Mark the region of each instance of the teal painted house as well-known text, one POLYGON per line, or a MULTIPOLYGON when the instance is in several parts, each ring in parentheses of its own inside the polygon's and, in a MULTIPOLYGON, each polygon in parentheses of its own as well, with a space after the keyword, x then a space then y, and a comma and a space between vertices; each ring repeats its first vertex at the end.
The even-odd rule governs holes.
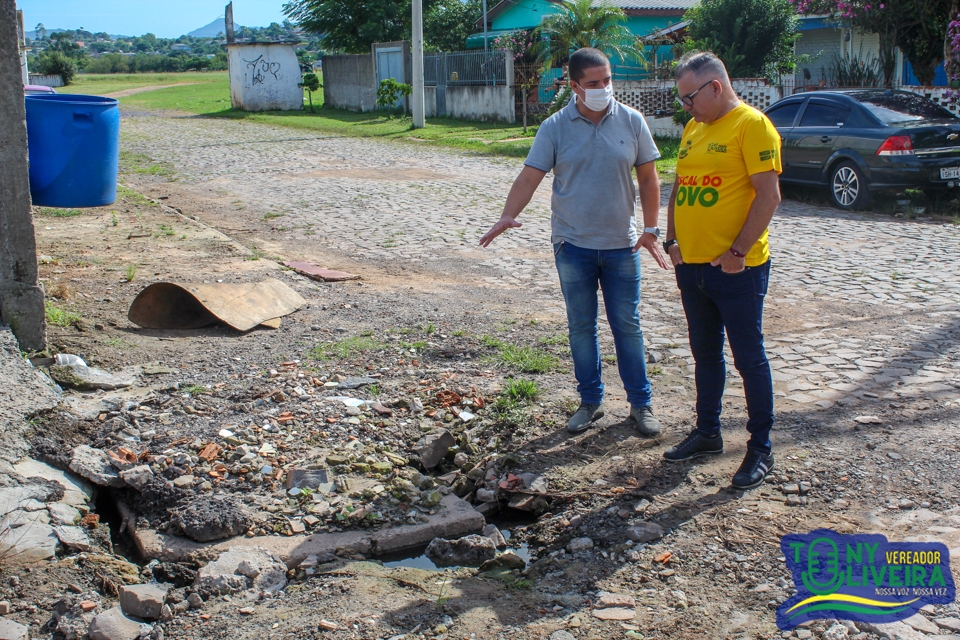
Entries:
MULTIPOLYGON (((594 5, 604 4, 616 6, 622 9, 627 17, 626 25, 634 35, 642 37, 681 21, 685 12, 696 4, 697 0, 595 0, 594 5)), ((544 17, 558 11, 558 3, 550 0, 504 0, 488 10, 487 21, 487 38, 491 42, 499 35, 517 30, 528 30, 539 26, 544 17)), ((482 31, 467 38, 466 49, 484 48, 483 35, 482 31)), ((483 29, 483 18, 476 25, 478 29, 483 29)))

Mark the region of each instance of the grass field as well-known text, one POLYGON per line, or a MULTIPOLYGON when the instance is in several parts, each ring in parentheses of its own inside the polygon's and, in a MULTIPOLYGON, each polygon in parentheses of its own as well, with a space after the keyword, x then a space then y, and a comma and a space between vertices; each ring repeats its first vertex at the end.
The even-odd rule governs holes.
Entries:
MULTIPOLYGON (((344 110, 323 108, 323 91, 313 94, 315 114, 308 111, 251 113, 232 109, 230 105, 229 80, 226 72, 156 74, 78 75, 73 83, 60 92, 100 94, 141 87, 180 83, 185 85, 135 94, 119 99, 124 107, 147 110, 175 110, 215 117, 237 118, 298 129, 349 136, 402 140, 413 143, 435 145, 497 156, 526 157, 536 132, 535 125, 524 134, 522 126, 461 121, 444 118, 428 119, 426 128, 414 130, 409 116, 382 113, 358 113, 344 110)), ((670 174, 674 171, 679 140, 657 139, 663 157, 657 164, 661 173, 670 174)))

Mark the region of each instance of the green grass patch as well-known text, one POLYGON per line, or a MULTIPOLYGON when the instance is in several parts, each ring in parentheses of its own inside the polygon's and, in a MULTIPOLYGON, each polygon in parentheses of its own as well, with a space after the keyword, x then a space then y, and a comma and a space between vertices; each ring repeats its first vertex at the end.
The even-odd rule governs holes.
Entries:
POLYGON ((503 341, 495 337, 487 335, 478 337, 479 342, 484 346, 491 348, 498 349, 498 350, 506 346, 508 344, 503 341))
POLYGON ((176 173, 169 167, 164 164, 155 162, 147 155, 125 151, 121 151, 119 161, 121 172, 149 175, 154 175, 162 177, 173 177, 176 173))
POLYGON ((73 208, 69 209, 46 207, 38 207, 38 215, 48 217, 55 217, 66 218, 78 216, 84 213, 79 209, 73 208))
POLYGON ((57 88, 58 93, 97 95, 151 86, 159 86, 190 83, 199 83, 204 84, 221 81, 221 77, 226 80, 228 86, 227 72, 184 72, 182 73, 142 73, 120 74, 77 74, 69 86, 57 88))
POLYGON ((125 268, 124 277, 127 282, 132 282, 135 278, 138 270, 138 266, 134 264, 130 264, 125 268))
POLYGON ((500 349, 499 361, 503 364, 525 373, 547 373, 559 367, 559 359, 553 354, 531 347, 522 347, 517 345, 507 344, 500 349))
POLYGON ((128 200, 133 204, 142 205, 148 205, 153 204, 149 199, 138 192, 118 183, 117 190, 118 195, 128 200))
POLYGON ((569 345, 569 334, 558 333, 553 335, 541 337, 538 341, 541 344, 550 346, 565 345, 569 345))
POLYGON ((180 391, 190 394, 192 396, 196 396, 205 393, 210 392, 208 388, 201 385, 188 385, 190 386, 181 387, 180 391))
POLYGON ((317 360, 326 360, 334 357, 340 359, 345 359, 359 354, 365 351, 373 351, 382 348, 381 344, 373 338, 366 336, 356 336, 339 341, 330 343, 319 343, 307 352, 307 357, 317 360))
POLYGON ((503 392, 508 398, 517 401, 532 400, 539 396, 540 391, 536 382, 531 380, 515 379, 511 379, 504 385, 503 392))
POLYGON ((58 307, 47 301, 45 305, 45 317, 48 324, 61 327, 68 327, 74 325, 81 320, 81 316, 74 312, 58 307))

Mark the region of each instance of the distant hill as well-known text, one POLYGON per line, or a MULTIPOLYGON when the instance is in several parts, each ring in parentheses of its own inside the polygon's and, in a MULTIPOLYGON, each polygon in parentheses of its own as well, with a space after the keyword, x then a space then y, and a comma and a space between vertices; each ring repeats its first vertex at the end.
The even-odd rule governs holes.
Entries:
POLYGON ((225 18, 221 16, 204 26, 188 33, 186 35, 193 37, 215 37, 220 33, 226 33, 225 18))

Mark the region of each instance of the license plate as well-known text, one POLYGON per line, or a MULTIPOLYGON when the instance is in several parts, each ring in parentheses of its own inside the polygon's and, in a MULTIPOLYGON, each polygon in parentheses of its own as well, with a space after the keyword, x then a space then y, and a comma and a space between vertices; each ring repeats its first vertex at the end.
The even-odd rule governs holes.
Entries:
POLYGON ((956 167, 952 168, 940 168, 940 179, 955 179, 960 178, 960 167, 956 167))

